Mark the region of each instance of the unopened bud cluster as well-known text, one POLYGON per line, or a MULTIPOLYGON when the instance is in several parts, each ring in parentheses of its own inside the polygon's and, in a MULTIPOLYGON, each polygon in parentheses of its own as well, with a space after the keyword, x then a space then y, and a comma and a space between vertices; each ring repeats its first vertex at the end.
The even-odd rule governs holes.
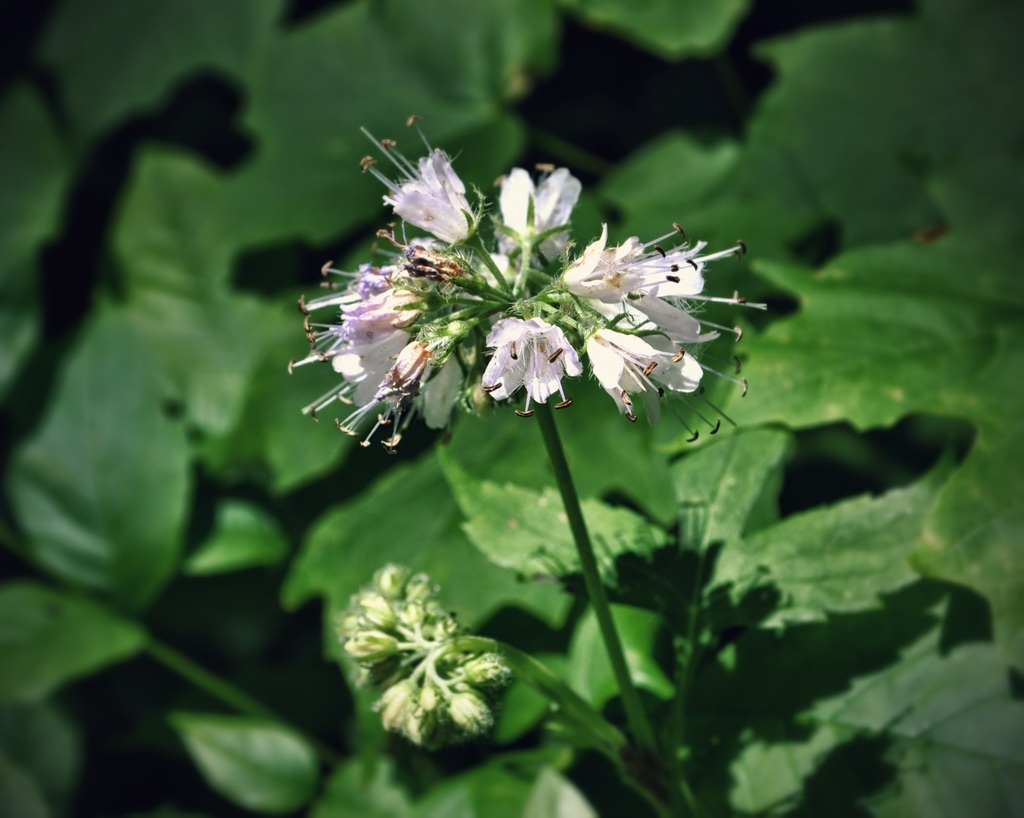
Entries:
POLYGON ((492 726, 495 697, 510 679, 510 671, 500 656, 490 653, 476 653, 458 648, 455 639, 465 633, 452 614, 448 613, 437 600, 437 586, 423 573, 414 574, 404 567, 389 565, 377 571, 372 584, 352 597, 350 607, 337 623, 337 631, 347 654, 359 665, 358 683, 384 689, 376 705, 385 729, 405 735, 412 742, 432 749, 482 735, 492 726))
POLYGON ((745 252, 744 244, 705 254, 703 241, 691 246, 678 222, 665 235, 645 242, 634 236, 617 245, 609 243, 608 228, 581 250, 572 245, 570 217, 583 188, 567 169, 540 165, 537 180, 526 169, 514 168, 501 180, 495 208, 481 195, 473 203, 447 155, 435 148, 415 162, 400 152, 394 139, 372 140, 393 168, 388 175, 376 168, 377 158, 366 156, 360 165, 389 189, 383 200, 404 223, 378 232, 384 243, 381 263, 366 263, 350 273, 324 264, 323 274, 341 278, 325 285, 332 293, 301 305, 310 352, 289 367, 328 361, 343 381, 304 408, 312 416, 339 401, 352 407, 346 419, 335 418, 339 429, 353 435, 366 420, 365 446, 379 429, 388 429, 384 444, 391 451, 412 416, 419 413, 430 428, 446 428, 456 407, 478 414, 522 391, 526 397, 519 416, 532 416, 535 405, 553 400, 556 409, 571 405, 564 381, 582 375, 586 359, 591 373, 627 419, 636 420, 637 397, 651 423, 657 420, 664 400, 673 398, 716 431, 720 422, 713 422, 692 401, 700 400, 720 415, 718 408, 702 397, 701 379, 707 372, 746 388, 746 382, 697 360, 702 348, 724 331, 740 336, 741 328, 694 317, 707 305, 717 303, 763 308, 738 295, 719 297, 703 294, 707 264, 745 252), (324 308, 334 310, 337 320, 314 323, 309 315, 324 308), (407 235, 410 228, 430 235, 407 235))

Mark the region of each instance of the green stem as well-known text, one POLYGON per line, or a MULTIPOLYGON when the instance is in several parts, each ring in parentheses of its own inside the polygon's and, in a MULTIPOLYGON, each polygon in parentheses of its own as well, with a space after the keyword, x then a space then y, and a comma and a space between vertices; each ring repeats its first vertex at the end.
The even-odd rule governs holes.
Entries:
POLYGON ((512 289, 506 280, 502 272, 494 261, 479 232, 475 232, 465 243, 474 249, 480 257, 481 261, 486 265, 497 281, 502 289, 505 296, 513 296, 512 289))
POLYGON ((607 596, 600 577, 596 558, 584 520, 580 504, 550 406, 544 403, 538 407, 536 413, 575 542, 586 587, 612 667, 620 693, 630 731, 641 749, 653 752, 655 748, 652 731, 638 694, 630 676, 622 644, 614 624, 607 596))
POLYGON ((292 726, 266 706, 226 680, 207 670, 180 652, 150 636, 145 647, 151 657, 208 694, 241 713, 254 717, 268 719, 285 724, 292 730, 300 734, 315 750, 323 762, 333 766, 339 764, 342 759, 336 752, 317 739, 292 726))

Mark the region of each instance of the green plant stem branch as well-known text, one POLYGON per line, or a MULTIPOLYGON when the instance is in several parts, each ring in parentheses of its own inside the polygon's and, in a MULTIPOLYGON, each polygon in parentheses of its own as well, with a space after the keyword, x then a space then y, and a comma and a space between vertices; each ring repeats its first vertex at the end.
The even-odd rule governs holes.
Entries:
POLYGON ((620 751, 627 746, 627 737, 545 666, 527 654, 508 644, 487 637, 466 636, 457 638, 453 644, 453 649, 485 653, 496 653, 502 656, 517 677, 539 691, 558 705, 563 715, 591 735, 599 749, 613 760, 618 761, 620 751))
POLYGON ((317 739, 294 727, 263 704, 226 680, 202 667, 180 652, 150 636, 145 646, 147 653, 155 660, 191 683, 240 713, 259 718, 269 719, 283 724, 302 736, 314 749, 322 761, 331 766, 339 764, 342 760, 338 753, 317 739))
POLYGON ((614 624, 607 596, 601 580, 597 562, 583 516, 578 497, 550 405, 542 404, 536 410, 542 435, 561 495, 578 553, 586 587, 611 664, 621 697, 630 731, 640 748, 653 752, 655 748, 651 727, 629 673, 622 644, 614 624))

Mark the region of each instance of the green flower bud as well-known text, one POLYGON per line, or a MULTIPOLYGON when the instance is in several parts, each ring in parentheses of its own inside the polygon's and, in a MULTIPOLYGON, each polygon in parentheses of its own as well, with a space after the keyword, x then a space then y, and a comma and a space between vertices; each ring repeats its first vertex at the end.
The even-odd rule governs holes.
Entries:
POLYGON ((437 593, 437 586, 432 582, 427 574, 423 573, 418 573, 409 578, 406 584, 405 593, 406 600, 410 602, 424 602, 437 593))
POLYGON ((395 638, 380 631, 366 631, 358 633, 344 643, 344 650, 351 656, 362 663, 374 663, 394 655, 398 650, 398 644, 395 638))
POLYGON ((419 707, 406 707, 405 718, 402 726, 404 734, 414 743, 432 749, 442 746, 449 740, 450 734, 447 724, 447 709, 442 702, 440 707, 431 711, 427 711, 419 707))
POLYGON ((393 600, 400 598, 409 575, 409 570, 405 567, 389 564, 377 571, 374 576, 374 585, 385 598, 393 600))
POLYGON ((412 700, 416 692, 416 685, 410 680, 406 679, 391 686, 383 694, 375 706, 381 715, 382 723, 385 729, 392 732, 400 732, 403 726, 407 711, 412 705, 412 700))
POLYGON ((473 658, 462 666, 466 680, 477 686, 494 688, 506 685, 511 678, 511 672, 500 655, 496 654, 486 654, 473 658))
POLYGON ((417 697, 417 704, 423 711, 430 712, 435 711, 443 701, 443 697, 441 692, 434 684, 426 683, 420 690, 417 697))
POLYGON ((364 591, 357 596, 355 603, 363 620, 372 627, 383 630, 390 630, 395 626, 397 619, 390 601, 381 594, 370 591, 364 591))
POLYGON ((469 691, 453 694, 449 705, 452 722, 463 733, 471 736, 483 733, 490 727, 493 722, 492 712, 485 699, 477 693, 469 691))
POLYGON ((359 686, 368 687, 388 687, 396 681, 406 675, 402 670, 398 656, 392 657, 371 663, 365 663, 358 669, 356 682, 359 686))
POLYGON ((351 613, 346 612, 338 616, 335 621, 335 630, 339 639, 343 641, 348 639, 354 635, 360 628, 359 620, 357 616, 351 613))
POLYGON ((422 604, 415 602, 404 604, 401 610, 398 617, 401 622, 407 626, 415 628, 422 625, 426 619, 426 615, 422 604))

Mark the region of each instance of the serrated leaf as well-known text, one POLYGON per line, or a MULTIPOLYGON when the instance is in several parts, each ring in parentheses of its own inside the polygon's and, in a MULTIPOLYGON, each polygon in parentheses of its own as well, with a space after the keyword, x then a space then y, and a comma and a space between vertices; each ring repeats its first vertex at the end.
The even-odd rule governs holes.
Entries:
POLYGON ((386 756, 381 756, 371 761, 367 759, 353 759, 338 767, 327 782, 324 792, 314 805, 309 814, 309 818, 404 818, 410 814, 412 808, 408 796, 395 780, 394 763, 386 756))
POLYGON ((551 584, 517 583, 513 572, 490 563, 468 541, 459 528, 460 515, 435 457, 432 453, 412 464, 395 467, 351 502, 328 511, 311 530, 291 568, 282 593, 285 606, 293 607, 314 595, 325 596, 327 622, 347 607, 352 594, 370 582, 374 572, 390 561, 428 573, 441 587, 445 606, 457 610, 466 624, 483 621, 504 604, 520 605, 551 624, 558 624, 564 615, 568 598, 551 584))
POLYGON ((275 722, 256 718, 180 712, 171 715, 171 722, 181 737, 190 755, 209 785, 222 795, 242 807, 263 813, 284 813, 294 811, 308 802, 314 793, 319 773, 315 752, 301 736, 275 722))
POLYGON ((279 0, 226 0, 212 6, 202 0, 181 0, 172 6, 144 6, 129 0, 105 0, 101 9, 88 0, 69 0, 58 6, 41 44, 42 61, 54 70, 75 134, 82 140, 93 138, 125 117, 140 114, 158 105, 178 81, 208 69, 241 79, 248 75, 258 43, 267 36, 282 6, 279 0), (104 25, 96 25, 95 14, 101 13, 104 25))
POLYGON ((151 150, 141 155, 114 232, 114 245, 124 267, 130 307, 138 331, 160 359, 176 388, 189 420, 210 433, 225 433, 237 420, 249 381, 264 350, 263 340, 256 328, 262 325, 270 308, 251 296, 231 293, 228 287, 231 260, 241 238, 225 212, 223 178, 190 157, 166 151, 151 150))
POLYGON ((12 763, 16 764, 34 780, 50 810, 57 815, 65 814, 80 773, 82 762, 79 736, 70 722, 50 704, 44 702, 0 708, 0 749, 12 763))
POLYGON ((19 85, 10 90, 0 104, 0 143, 5 147, 0 153, 0 178, 5 179, 0 196, 0 397, 2 397, 37 335, 39 318, 36 266, 36 257, 41 242, 54 233, 59 224, 61 202, 68 182, 68 167, 56 134, 41 103, 30 89, 19 85))
POLYGON ((554 6, 544 0, 504 0, 483 4, 454 0, 426 5, 405 0, 384 5, 370 2, 349 3, 273 40, 262 53, 253 83, 247 119, 250 129, 261 136, 261 152, 232 189, 232 202, 249 236, 260 239, 297 234, 316 240, 339 234, 381 213, 382 188, 374 178, 357 176, 360 158, 369 153, 385 161, 358 129, 363 125, 380 138, 393 138, 412 160, 424 150, 419 135, 402 126, 408 114, 421 114, 431 142, 457 154, 463 146, 454 140, 478 130, 487 131, 476 150, 460 155, 455 168, 468 179, 494 179, 521 148, 521 127, 515 118, 501 112, 502 101, 521 97, 535 74, 547 70, 553 58, 557 23, 554 6), (452 37, 450 23, 459 20, 459 37, 452 37))
POLYGON ((284 533, 273 517, 257 506, 240 501, 226 500, 218 506, 212 534, 185 563, 185 572, 194 575, 205 575, 237 570, 254 566, 275 564, 286 556, 288 549, 288 543, 284 533))
MULTIPOLYGON (((444 452, 440 450, 440 462, 464 517, 463 529, 475 546, 495 564, 510 568, 525 576, 562 576, 579 570, 579 558, 560 496, 553 487, 537 492, 516 486, 475 479, 444 452)), ((581 505, 602 575, 612 576, 614 556, 627 552, 648 554, 662 542, 663 534, 630 510, 611 507, 594 500, 584 500, 581 505)))
MULTIPOLYGON (((628 669, 635 685, 663 699, 670 699, 675 691, 675 686, 655 660, 655 648, 663 623, 662 618, 653 612, 625 605, 611 605, 612 616, 621 639, 628 669)), ((569 647, 567 668, 569 685, 598 710, 608 701, 618 695, 618 687, 598 624, 591 608, 578 622, 569 647)))
POLYGON ((27 535, 27 549, 38 563, 68 583, 107 592, 126 606, 143 607, 172 575, 177 561, 189 487, 186 445, 182 426, 167 417, 162 407, 163 384, 156 363, 122 312, 104 308, 89 325, 65 364, 50 408, 38 432, 15 452, 6 479, 14 512, 27 535))
POLYGON ((13 582, 0 587, 0 662, 4 669, 0 677, 0 703, 38 701, 68 682, 130 657, 143 647, 146 636, 138 626, 116 616, 92 602, 30 582, 13 582))
POLYGON ((865 496, 791 516, 724 549, 715 568, 713 585, 731 584, 733 596, 740 596, 758 585, 771 586, 782 596, 782 605, 766 624, 821 619, 828 612, 858 611, 880 605, 880 596, 915 581, 916 576, 907 559, 920 533, 927 513, 937 495, 945 469, 941 470, 906 488, 892 490, 877 498, 865 496))
POLYGON ((1023 24, 1020 5, 1004 2, 978 4, 959 2, 947 5, 943 13, 926 3, 915 17, 888 17, 803 30, 759 48, 780 75, 777 83, 766 95, 751 129, 751 142, 770 147, 791 164, 792 170, 841 224, 846 245, 905 237, 936 223, 937 212, 929 201, 922 176, 931 167, 1017 149, 1024 131, 1013 106, 1022 93, 1024 67, 1014 33, 1023 24), (984 53, 984 58, 962 65, 948 59, 952 52, 984 53))
POLYGON ((563 5, 574 11, 586 22, 596 27, 612 29, 644 48, 667 59, 679 59, 689 56, 709 56, 723 48, 749 8, 749 0, 728 0, 712 3, 666 3, 659 0, 640 0, 627 4, 614 0, 563 0, 563 5))

